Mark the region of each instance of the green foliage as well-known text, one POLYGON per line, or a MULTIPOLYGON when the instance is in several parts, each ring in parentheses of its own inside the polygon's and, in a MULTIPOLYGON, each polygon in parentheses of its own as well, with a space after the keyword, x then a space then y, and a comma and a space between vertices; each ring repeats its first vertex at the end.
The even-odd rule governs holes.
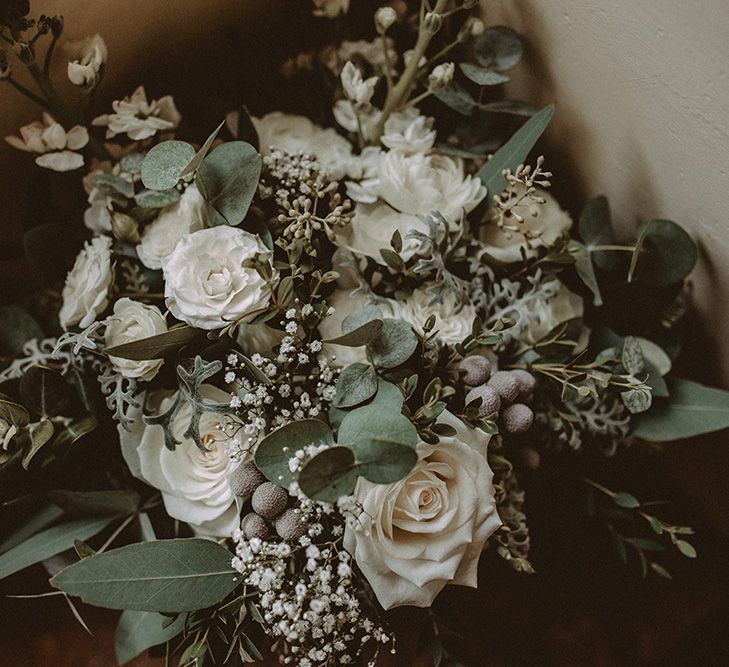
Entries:
POLYGON ((668 378, 670 397, 656 402, 650 411, 640 415, 634 419, 634 434, 646 440, 662 442, 677 440, 729 428, 729 392, 720 389, 712 388, 690 380, 675 378, 668 378))
POLYGON ((167 624, 168 617, 155 612, 125 610, 121 615, 115 632, 115 654, 118 665, 125 664, 151 647, 159 645, 171 640, 183 631, 185 623, 185 614, 178 615, 171 624, 167 624))
POLYGON ((349 494, 353 491, 358 474, 355 456, 351 449, 343 446, 333 446, 318 453, 306 463, 300 472, 298 479, 301 490, 309 497, 327 502, 334 503, 342 496, 349 494))
POLYGON ((647 285, 658 287, 670 286, 682 282, 694 268, 698 255, 696 244, 684 229, 675 223, 667 220, 655 219, 648 222, 642 229, 637 242, 631 263, 628 282, 633 278, 647 285))
POLYGON ((143 208, 156 209, 168 206, 176 202, 180 199, 181 195, 179 190, 173 187, 165 190, 160 190, 144 189, 135 196, 135 201, 137 205, 143 208))
POLYGON ((362 403, 374 396, 378 388, 377 374, 372 366, 358 362, 343 369, 336 386, 336 395, 334 401, 334 406, 342 408, 352 407, 362 403))
POLYGON ((481 65, 497 72, 502 72, 516 66, 521 59, 523 52, 523 45, 518 36, 509 27, 499 26, 493 26, 488 28, 478 37, 474 41, 473 47, 477 59, 481 65))
POLYGON ((100 491, 77 491, 60 489, 48 492, 48 498, 70 516, 93 516, 98 517, 128 515, 137 511, 141 501, 139 494, 133 490, 119 489, 112 489, 100 491))
POLYGON ((250 144, 240 141, 222 143, 204 159, 197 172, 196 181, 198 188, 215 214, 208 222, 213 225, 220 224, 237 225, 243 220, 257 190, 262 164, 261 157, 250 144))
POLYGON ((109 173, 102 173, 91 176, 91 181, 92 185, 108 195, 119 195, 125 198, 130 198, 134 196, 134 187, 132 183, 117 175, 109 173))
POLYGON ((478 172, 478 176, 487 188, 488 197, 487 203, 491 202, 494 196, 500 194, 505 188, 507 183, 502 173, 506 169, 513 171, 526 160, 528 154, 549 123, 554 113, 554 105, 549 105, 530 118, 494 155, 478 172))
POLYGON ((341 345, 351 347, 356 347, 366 345, 370 343, 376 338, 383 328, 383 321, 380 319, 373 319, 365 322, 356 328, 341 335, 335 338, 324 341, 323 342, 341 345))
POLYGON ((226 120, 223 120, 207 139, 201 147, 196 153, 194 157, 182 171, 180 176, 185 176, 194 173, 199 167, 211 148, 218 134, 224 125, 226 120))
POLYGON ((152 190, 167 190, 176 186, 181 177, 183 172, 195 156, 195 150, 189 143, 176 140, 170 140, 156 144, 146 155, 141 166, 141 180, 145 187, 152 190))
POLYGON ((131 342, 107 348, 103 351, 109 356, 114 356, 134 360, 146 360, 163 358, 170 353, 176 351, 200 337, 200 331, 187 325, 183 325, 169 330, 163 333, 131 342))
POLYGON ((46 504, 36 511, 29 517, 10 535, 0 544, 0 554, 2 554, 19 544, 25 541, 53 523, 63 515, 63 510, 52 504, 46 504))
POLYGON ((206 608, 215 604, 232 592, 238 584, 236 571, 231 568, 231 552, 208 539, 172 539, 134 544, 91 556, 63 570, 51 579, 51 585, 92 605, 115 609, 159 612, 164 611, 188 611, 206 608))
POLYGON ((487 86, 492 86, 501 84, 509 81, 509 77, 493 70, 488 69, 469 63, 459 63, 459 67, 465 76, 478 85, 487 86))
POLYGON ((591 253, 585 245, 577 241, 571 240, 569 244, 569 252, 575 257, 575 268, 580 278, 583 282, 593 294, 593 303, 597 308, 603 304, 601 292, 593 264, 591 253))
POLYGON ((368 347, 373 363, 378 367, 390 369, 404 364, 414 353, 418 344, 418 340, 410 325, 403 320, 386 318, 383 322, 382 331, 370 343, 368 347))
MULTIPOLYGON (((378 388, 376 394, 367 402, 362 405, 375 405, 384 410, 390 410, 399 413, 402 411, 404 397, 401 390, 395 385, 380 378, 378 381, 378 388)), ((348 412, 346 409, 342 409, 335 407, 331 407, 329 414, 329 419, 331 426, 337 429, 348 412)))
POLYGON ((33 339, 43 339, 43 333, 36 320, 22 308, 16 305, 1 305, 0 310, 0 356, 13 356, 20 355, 26 341, 33 339))
POLYGON ((53 417, 63 414, 69 403, 68 385, 62 375, 57 371, 45 366, 35 365, 29 368, 21 378, 20 387, 20 397, 24 405, 37 415, 44 417, 53 417))
POLYGON ((87 540, 103 530, 113 520, 109 517, 79 519, 54 526, 36 534, 0 555, 0 580, 14 573, 73 547, 76 540, 87 540))

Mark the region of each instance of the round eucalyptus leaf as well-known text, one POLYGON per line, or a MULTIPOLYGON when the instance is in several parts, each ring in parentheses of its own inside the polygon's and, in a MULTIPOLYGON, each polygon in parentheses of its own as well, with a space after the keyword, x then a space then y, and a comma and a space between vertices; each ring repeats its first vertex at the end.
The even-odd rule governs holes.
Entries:
POLYGON ((509 77, 498 72, 470 63, 465 62, 458 64, 464 75, 476 84, 484 86, 492 86, 501 84, 509 81, 509 77))
POLYGON ((650 286, 661 287, 677 284, 684 280, 693 269, 698 257, 697 247, 691 237, 680 225, 668 220, 655 219, 648 222, 641 235, 639 244, 636 250, 637 255, 634 274, 637 281, 650 286))
POLYGON ((135 201, 137 205, 143 208, 152 208, 150 209, 163 208, 176 202, 180 199, 181 193, 174 187, 163 190, 155 190, 147 189, 143 190, 135 196, 135 201))
POLYGON ((307 462, 299 474, 298 481, 301 490, 310 498, 327 502, 334 503, 342 496, 350 494, 354 489, 357 477, 357 467, 352 450, 341 446, 334 446, 319 453, 307 462))
POLYGON ((358 362, 343 369, 340 375, 336 388, 336 395, 334 401, 334 406, 342 408, 351 407, 361 404, 374 396, 378 388, 378 379, 374 368, 370 365, 358 362))
POLYGON ((404 363, 411 357, 418 345, 417 337, 408 323, 402 320, 392 319, 385 319, 382 330, 377 337, 369 343, 368 348, 374 363, 378 366, 384 368, 393 368, 404 363))
POLYGON ((175 186, 181 177, 181 173, 195 156, 195 150, 193 146, 186 142, 175 140, 169 140, 155 146, 147 153, 141 166, 141 178, 145 187, 154 190, 166 190, 175 186))
POLYGON ((342 444, 352 447, 357 453, 357 448, 362 442, 377 441, 386 445, 390 443, 407 446, 414 448, 417 442, 417 432, 411 421, 399 412, 383 410, 378 404, 372 404, 352 411, 345 417, 339 429, 337 439, 342 444))
POLYGON ((523 52, 523 45, 518 36, 509 28, 502 26, 494 26, 485 30, 474 42, 474 51, 479 62, 488 68, 498 71, 505 71, 515 66, 521 59, 523 52))

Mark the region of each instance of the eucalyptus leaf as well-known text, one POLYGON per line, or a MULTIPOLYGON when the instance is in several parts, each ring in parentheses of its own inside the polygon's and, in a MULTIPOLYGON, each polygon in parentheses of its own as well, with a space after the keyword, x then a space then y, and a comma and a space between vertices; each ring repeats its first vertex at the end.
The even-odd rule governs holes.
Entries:
POLYGON ((608 200, 603 196, 599 196, 588 201, 581 211, 578 223, 578 230, 584 244, 591 256, 593 262, 601 269, 610 270, 615 264, 615 251, 594 250, 597 246, 614 245, 616 241, 612 226, 611 215, 608 200))
POLYGON ((501 26, 493 26, 488 28, 478 37, 474 41, 473 47, 476 57, 481 64, 496 71, 504 71, 512 68, 519 62, 523 54, 523 46, 521 41, 514 31, 507 27, 501 26))
POLYGON ((630 509, 634 509, 640 507, 640 502, 632 495, 626 492, 617 492, 613 498, 613 502, 617 505, 624 508, 630 509))
POLYGON ((382 331, 367 345, 373 361, 378 367, 387 368, 394 368, 406 362, 414 353, 418 344, 418 340, 410 325, 402 320, 386 318, 383 322, 382 331))
POLYGON ((141 166, 145 156, 143 153, 136 152, 128 154, 121 158, 120 165, 122 170, 128 173, 135 174, 139 174, 141 170, 141 166))
POLYGON ((289 461, 297 450, 310 446, 331 445, 335 443, 332 432, 328 425, 317 419, 306 419, 287 424, 275 430, 268 435, 258 444, 255 455, 255 462, 257 466, 266 477, 270 481, 281 486, 287 486, 296 479, 289 467, 289 461))
POLYGON ((379 405, 373 404, 353 410, 347 414, 340 427, 337 436, 337 441, 341 444, 352 447, 356 450, 356 446, 362 442, 376 440, 386 444, 391 443, 402 445, 414 448, 417 443, 417 432, 411 421, 399 412, 383 410, 379 405))
POLYGON ((186 167, 181 171, 181 177, 192 173, 198 169, 203 160, 207 155, 211 148, 220 131, 225 124, 225 120, 223 120, 207 139, 186 167))
POLYGON ((532 105, 520 100, 506 99, 490 102, 478 104, 478 108, 482 111, 493 113, 506 113, 519 116, 530 117, 534 115, 537 111, 532 105))
POLYGON ((583 244, 577 241, 571 240, 569 244, 569 250, 575 259, 575 268, 580 278, 583 282, 593 294, 593 303, 597 308, 603 304, 602 297, 592 261, 591 254, 583 244))
POLYGON ((729 428, 729 392, 721 389, 711 388, 690 380, 675 378, 668 378, 670 399, 656 401, 651 410, 638 416, 633 419, 634 433, 639 437, 650 441, 665 442, 687 438, 706 433, 729 428))
POLYGON ((25 407, 13 401, 0 398, 0 419, 4 420, 10 424, 20 428, 27 426, 29 422, 29 414, 25 407))
POLYGON ((633 336, 626 336, 624 340, 621 356, 621 362, 626 371, 632 375, 636 375, 642 372, 644 367, 644 360, 642 350, 638 341, 633 336))
POLYGON ((219 602, 235 589, 239 583, 238 574, 231 566, 232 554, 224 547, 210 540, 193 538, 164 540, 134 544, 91 556, 63 570, 50 580, 52 586, 73 596, 78 596, 86 603, 106 608, 143 611, 189 611, 203 609, 219 602))
POLYGON ((320 452, 305 464, 298 476, 298 482, 301 489, 308 497, 326 502, 335 503, 341 496, 350 494, 354 489, 358 474, 354 454, 348 447, 334 446, 320 452))
POLYGON ((134 187, 132 183, 117 175, 109 173, 102 173, 91 176, 91 184, 95 187, 109 194, 117 194, 129 199, 134 196, 134 187))
POLYGON ((20 387, 20 396, 23 404, 39 415, 46 417, 55 417, 60 415, 67 406, 69 401, 69 387, 61 374, 57 371, 46 366, 34 365, 27 369, 21 378, 20 387))
POLYGON ((0 554, 2 554, 36 534, 58 519, 63 515, 63 510, 57 506, 49 503, 43 506, 22 522, 17 529, 0 544, 0 554))
POLYGON ((489 206, 494 197, 503 191, 507 183, 502 173, 505 169, 509 169, 513 172, 519 165, 524 163, 529 153, 549 123, 554 113, 554 105, 549 105, 531 117, 524 124, 494 155, 478 172, 478 176, 487 188, 487 202, 489 206))
POLYGON ((326 343, 341 345, 351 347, 357 347, 365 345, 369 343, 375 339, 383 328, 383 321, 378 319, 374 319, 368 321, 356 328, 335 338, 322 341, 326 343))
POLYGON ((373 304, 368 304, 362 308, 348 314, 344 319, 341 326, 342 331, 345 335, 359 328, 369 322, 375 320, 382 320, 383 316, 382 312, 378 307, 373 304))
POLYGON ((35 320, 26 310, 16 305, 1 305, 0 310, 0 356, 19 356, 22 352, 24 344, 31 339, 43 339, 43 331, 35 320))
POLYGON ((140 360, 159 359, 176 350, 192 342, 200 336, 200 331, 186 325, 171 329, 166 332, 132 342, 106 348, 104 352, 109 356, 114 356, 134 360, 140 360))
POLYGON ((144 189, 135 196, 135 201, 137 205, 143 208, 154 209, 163 208, 177 202, 181 196, 180 191, 174 187, 164 190, 160 190, 144 189))
POLYGON ((208 203, 220 216, 224 222, 230 225, 237 225, 243 220, 257 190, 262 164, 261 157, 253 146, 243 141, 235 141, 222 144, 207 155, 197 171, 196 181, 198 188, 208 203))
POLYGON ((492 86, 501 84, 510 81, 509 77, 498 72, 466 62, 461 62, 459 67, 465 76, 478 85, 487 86, 492 86))
POLYGON ((180 614, 170 625, 164 625, 169 618, 155 612, 125 610, 121 615, 115 632, 115 654, 118 665, 123 665, 150 648, 168 642, 181 633, 185 625, 185 614, 180 614))
POLYGON ((351 407, 362 403, 375 395, 378 387, 377 375, 374 368, 367 364, 358 362, 347 367, 342 370, 337 383, 334 405, 341 408, 351 407))
POLYGON ((138 493, 132 490, 111 489, 100 491, 78 491, 59 489, 47 493, 48 498, 70 516, 115 516, 131 514, 137 510, 141 502, 141 498, 138 493))
POLYGON ((633 278, 649 286, 662 287, 678 284, 684 280, 694 268, 698 257, 698 251, 696 245, 687 232, 677 224, 667 220, 655 219, 648 222, 641 232, 631 264, 629 280, 633 278))
POLYGON ((30 448, 25 452, 21 462, 22 467, 27 471, 31 461, 44 445, 50 441, 54 433, 54 428, 53 423, 48 419, 44 418, 36 423, 31 423, 28 430, 30 438, 30 448))
MULTIPOLYGON (((363 405, 375 405, 384 410, 389 410, 397 413, 401 412, 404 401, 404 397, 401 390, 395 385, 380 378, 378 381, 378 388, 376 393, 371 400, 363 405)), ((329 421, 333 428, 338 428, 349 411, 332 406, 330 409, 329 416, 329 421)))
POLYGON ((437 90, 433 95, 438 99, 456 112, 465 116, 469 116, 477 106, 476 102, 468 91, 455 81, 452 81, 449 85, 444 88, 437 90))
POLYGON ((156 144, 146 155, 141 166, 141 180, 145 187, 152 190, 167 190, 176 186, 182 175, 182 172, 195 156, 195 150, 192 145, 186 142, 175 140, 171 140, 156 144))
POLYGON ((639 387, 621 392, 621 398, 624 404, 628 409, 631 414, 636 414, 645 412, 651 407, 652 401, 652 394, 650 390, 645 388, 639 387))
POLYGON ((85 541, 102 531, 113 519, 106 516, 102 518, 95 517, 75 520, 54 526, 34 535, 0 555, 0 579, 4 578, 29 566, 33 565, 73 547, 75 539, 85 541))

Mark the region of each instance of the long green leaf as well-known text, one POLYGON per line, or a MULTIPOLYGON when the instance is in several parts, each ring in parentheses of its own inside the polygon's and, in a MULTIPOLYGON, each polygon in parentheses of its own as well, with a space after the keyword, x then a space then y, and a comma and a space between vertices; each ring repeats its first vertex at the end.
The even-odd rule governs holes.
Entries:
POLYGON ((185 622, 185 615, 181 614, 168 627, 163 627, 163 623, 168 619, 164 616, 155 612, 126 610, 121 614, 115 635, 115 653, 118 665, 123 665, 150 648, 164 643, 174 638, 183 630, 185 622))
POLYGON ((19 528, 5 539, 0 545, 0 554, 2 554, 31 537, 45 528, 55 521, 63 515, 63 510, 55 505, 49 503, 38 510, 21 524, 19 528))
POLYGON ((94 536, 106 527, 114 519, 109 517, 82 519, 57 525, 37 534, 7 551, 0 558, 0 580, 14 573, 73 547, 76 540, 84 541, 94 536))
POLYGON ((90 604, 106 608, 145 611, 189 611, 206 608, 225 598, 238 584, 238 575, 231 565, 232 555, 228 550, 214 542, 202 539, 174 539, 134 544, 89 557, 63 570, 51 579, 51 585, 90 604))
POLYGON ((200 331, 189 326, 180 326, 166 332, 128 343, 106 348, 105 353, 109 355, 134 360, 145 360, 162 358, 167 354, 191 342, 200 336, 200 331))
POLYGON ((494 155, 478 172, 478 176, 487 188, 487 200, 489 207, 494 196, 500 194, 508 184, 502 174, 503 170, 509 169, 513 172, 519 165, 524 163, 527 156, 549 123, 554 114, 554 105, 549 105, 532 116, 494 155))

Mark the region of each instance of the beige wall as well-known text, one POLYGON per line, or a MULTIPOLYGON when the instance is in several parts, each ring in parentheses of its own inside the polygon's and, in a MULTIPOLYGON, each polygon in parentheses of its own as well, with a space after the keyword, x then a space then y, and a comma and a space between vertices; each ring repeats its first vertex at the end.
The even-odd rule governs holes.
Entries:
POLYGON ((576 190, 583 196, 608 195, 616 223, 626 231, 652 216, 673 219, 686 227, 701 246, 700 266, 694 275, 695 302, 709 327, 720 367, 716 380, 729 387, 729 149, 729 4, 724 0, 704 0, 700 2, 615 0, 486 0, 484 7, 487 24, 505 23, 524 35, 529 45, 526 59, 513 86, 515 93, 537 103, 556 102, 557 113, 546 138, 559 154, 559 165, 568 165, 575 173, 557 172, 554 179, 559 190, 570 191, 560 180, 574 177, 576 190))

